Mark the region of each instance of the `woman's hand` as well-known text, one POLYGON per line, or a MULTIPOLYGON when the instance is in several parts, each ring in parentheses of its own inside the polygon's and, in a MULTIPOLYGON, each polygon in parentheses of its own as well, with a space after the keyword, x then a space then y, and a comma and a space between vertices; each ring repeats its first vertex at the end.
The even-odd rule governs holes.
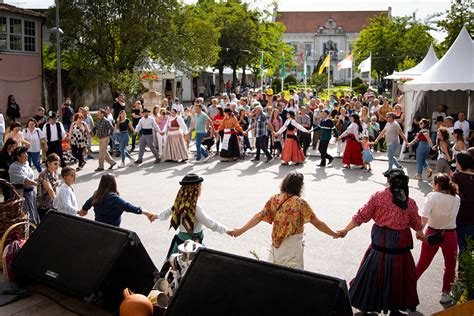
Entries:
POLYGON ((343 230, 338 230, 337 232, 337 236, 333 238, 336 238, 334 239, 340 238, 344 238, 347 234, 347 232, 344 228, 343 230))
POLYGON ((82 217, 87 215, 89 213, 86 211, 81 209, 81 210, 78 211, 77 214, 82 217))
POLYGON ((243 232, 241 228, 234 228, 233 230, 227 231, 227 234, 230 236, 235 237, 239 237, 243 232))
POLYGON ((142 214, 146 216, 150 222, 152 222, 158 218, 158 216, 157 215, 146 211, 142 211, 142 214))
POLYGON ((427 238, 425 234, 421 231, 417 231, 416 234, 416 238, 421 241, 427 241, 427 238))

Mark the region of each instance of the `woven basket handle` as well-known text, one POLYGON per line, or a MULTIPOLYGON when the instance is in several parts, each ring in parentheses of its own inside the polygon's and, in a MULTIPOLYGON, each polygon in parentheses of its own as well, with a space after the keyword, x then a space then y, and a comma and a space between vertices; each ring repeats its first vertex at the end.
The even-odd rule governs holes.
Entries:
POLYGON ((1 263, 3 256, 3 252, 5 247, 5 243, 8 237, 8 236, 13 230, 22 225, 28 225, 28 229, 25 230, 25 235, 28 235, 30 226, 36 229, 37 226, 31 222, 25 221, 23 222, 16 223, 9 227, 4 233, 0 242, 0 263, 1 263))
POLYGON ((2 185, 8 187, 13 193, 15 197, 15 199, 20 199, 21 197, 16 190, 16 188, 9 182, 4 179, 0 178, 0 185, 2 185))

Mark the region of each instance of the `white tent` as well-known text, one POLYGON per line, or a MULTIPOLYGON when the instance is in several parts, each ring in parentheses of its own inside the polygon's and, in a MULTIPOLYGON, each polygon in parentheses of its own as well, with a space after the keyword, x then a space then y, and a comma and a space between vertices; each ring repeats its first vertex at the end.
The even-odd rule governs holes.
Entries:
POLYGON ((415 66, 409 69, 399 72, 394 72, 393 74, 386 77, 383 79, 390 79, 395 80, 403 78, 410 78, 412 79, 418 77, 438 62, 438 59, 435 52, 432 43, 426 55, 422 61, 415 66))
POLYGON ((474 90, 474 45, 470 35, 464 27, 455 41, 443 57, 434 65, 415 79, 404 84, 402 89, 405 93, 405 126, 410 126, 416 112, 420 110, 421 106, 425 105, 426 116, 431 117, 431 112, 438 104, 443 103, 448 105, 451 113, 467 109, 468 119, 472 119, 470 110, 471 106, 471 90, 474 90))

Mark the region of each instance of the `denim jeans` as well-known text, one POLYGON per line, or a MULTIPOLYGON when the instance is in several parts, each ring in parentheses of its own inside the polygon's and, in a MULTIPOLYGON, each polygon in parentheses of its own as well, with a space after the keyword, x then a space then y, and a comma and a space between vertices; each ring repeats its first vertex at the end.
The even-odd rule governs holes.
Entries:
POLYGON ((3 147, 3 146, 4 142, 3 144, 4 133, 1 133, 0 131, 0 148, 3 147))
POLYGON ((387 143, 387 148, 388 168, 387 172, 388 171, 392 170, 394 163, 397 168, 401 168, 401 166, 395 156, 396 153, 401 145, 397 142, 394 143, 387 143))
POLYGON ((128 153, 127 148, 129 141, 130 137, 127 130, 124 132, 120 132, 119 141, 119 150, 121 155, 121 159, 123 163, 125 162, 125 158, 128 157, 130 159, 131 159, 131 155, 128 153))
POLYGON ((196 151, 197 155, 196 156, 196 160, 201 160, 201 155, 203 155, 205 159, 206 157, 207 159, 208 154, 206 150, 202 147, 202 141, 207 135, 207 133, 196 133, 195 141, 196 143, 196 151))
POLYGON ((40 152, 28 152, 28 160, 30 168, 33 164, 39 173, 40 172, 43 171, 42 170, 40 162, 40 152))
POLYGON ((420 175, 422 174, 424 168, 429 168, 427 161, 428 156, 430 152, 430 147, 427 141, 421 141, 418 143, 418 147, 416 153, 417 170, 417 174, 420 175))

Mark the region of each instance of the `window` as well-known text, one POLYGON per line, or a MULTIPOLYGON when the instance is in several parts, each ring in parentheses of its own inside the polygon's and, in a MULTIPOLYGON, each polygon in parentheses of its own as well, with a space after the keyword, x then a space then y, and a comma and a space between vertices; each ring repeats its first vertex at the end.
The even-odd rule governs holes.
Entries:
POLYGON ((311 56, 312 47, 310 43, 305 43, 305 52, 306 56, 311 56))
POLYGON ((0 16, 0 50, 4 50, 7 49, 7 18, 3 16, 0 16))
POLYGON ((2 16, 0 16, 0 50, 19 51, 36 52, 36 22, 32 21, 24 20, 17 18, 2 16))
POLYGON ((24 24, 24 50, 29 52, 33 52, 36 50, 35 33, 35 22, 31 21, 26 21, 25 19, 24 24))
POLYGON ((18 19, 10 18, 10 50, 21 51, 22 49, 22 20, 18 19))

